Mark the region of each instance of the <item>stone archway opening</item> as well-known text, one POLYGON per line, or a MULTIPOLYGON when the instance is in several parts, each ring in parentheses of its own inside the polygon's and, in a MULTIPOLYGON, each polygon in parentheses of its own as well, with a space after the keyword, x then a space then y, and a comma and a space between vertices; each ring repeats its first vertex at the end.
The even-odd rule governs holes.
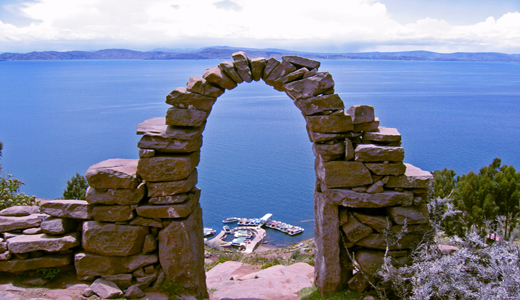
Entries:
POLYGON ((110 270, 111 275, 133 272, 140 268, 147 268, 153 275, 136 276, 135 282, 158 281, 159 264, 163 275, 200 297, 207 297, 204 269, 204 252, 202 232, 202 211, 199 204, 200 191, 197 187, 197 169, 206 121, 217 98, 243 82, 262 81, 278 90, 286 93, 305 118, 307 131, 315 157, 316 182, 314 195, 315 239, 315 284, 320 292, 333 292, 348 287, 362 291, 367 286, 366 275, 370 277, 382 263, 386 245, 382 231, 386 228, 397 231, 406 222, 411 227, 400 245, 390 249, 397 262, 406 260, 415 241, 420 238, 429 227, 425 201, 427 189, 432 179, 431 174, 404 163, 404 150, 400 145, 401 136, 396 129, 380 127, 372 106, 356 105, 346 109, 342 100, 334 91, 334 82, 330 73, 317 71, 320 65, 318 61, 296 56, 283 56, 281 62, 273 57, 249 59, 244 52, 233 53, 233 62, 226 61, 203 71, 202 77, 189 77, 186 87, 174 89, 165 100, 170 106, 164 118, 154 118, 139 124, 137 133, 144 135, 139 142, 139 160, 109 160, 90 167, 86 174, 90 186, 86 200, 93 205, 93 220, 83 224, 83 253, 76 255, 75 264, 79 275, 103 276, 102 266, 93 271, 84 266, 96 264, 125 266, 110 270), (128 232, 119 239, 106 233, 109 228, 113 232, 128 232), (361 270, 354 276, 351 258, 355 259, 361 270))

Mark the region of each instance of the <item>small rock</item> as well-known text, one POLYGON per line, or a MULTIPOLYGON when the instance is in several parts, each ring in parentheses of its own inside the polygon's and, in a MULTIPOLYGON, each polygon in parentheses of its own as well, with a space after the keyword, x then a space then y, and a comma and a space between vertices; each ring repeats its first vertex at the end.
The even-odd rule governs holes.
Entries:
POLYGON ((141 298, 145 296, 145 293, 137 286, 139 285, 132 285, 125 291, 124 296, 128 298, 141 298))
POLYGON ((103 298, 109 299, 119 297, 123 295, 122 291, 119 289, 115 283, 101 279, 98 279, 94 281, 94 282, 90 287, 94 293, 103 298))
POLYGON ((93 290, 89 287, 87 287, 82 293, 83 296, 88 297, 92 296, 94 294, 93 290))

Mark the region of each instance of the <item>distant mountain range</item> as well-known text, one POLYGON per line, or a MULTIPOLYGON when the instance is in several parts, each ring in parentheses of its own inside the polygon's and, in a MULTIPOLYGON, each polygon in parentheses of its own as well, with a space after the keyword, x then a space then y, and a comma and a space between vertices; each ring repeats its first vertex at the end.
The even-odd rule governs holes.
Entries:
POLYGON ((122 49, 110 49, 95 51, 72 51, 62 52, 52 51, 23 53, 4 53, 0 54, 0 61, 54 60, 81 60, 124 59, 140 59, 161 60, 178 59, 182 60, 197 59, 231 59, 231 54, 238 51, 245 51, 250 58, 263 57, 274 57, 279 58, 284 55, 298 55, 313 59, 323 59, 342 60, 353 59, 376 60, 416 60, 439 61, 489 61, 512 62, 520 62, 520 54, 510 54, 483 52, 484 53, 466 53, 462 52, 449 54, 424 51, 390 52, 335 53, 323 53, 301 52, 278 49, 264 49, 244 48, 222 47, 210 47, 212 48, 194 49, 156 49, 152 51, 145 52, 122 49))

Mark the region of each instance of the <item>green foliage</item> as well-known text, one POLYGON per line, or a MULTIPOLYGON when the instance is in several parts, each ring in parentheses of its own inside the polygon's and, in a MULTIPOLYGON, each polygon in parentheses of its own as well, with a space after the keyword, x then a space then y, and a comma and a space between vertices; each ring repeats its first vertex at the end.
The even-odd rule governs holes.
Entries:
POLYGON ((52 281, 57 278, 60 271, 60 269, 58 268, 42 268, 37 270, 38 273, 41 273, 43 278, 49 281, 52 281))
POLYGON ((168 298, 168 300, 176 300, 181 299, 180 297, 185 291, 185 289, 168 277, 167 277, 160 283, 159 288, 168 298))
POLYGON ((354 291, 342 291, 334 293, 327 294, 321 295, 317 289, 315 285, 311 287, 302 289, 299 293, 299 299, 302 300, 361 300, 365 298, 361 296, 356 292, 354 291))
POLYGON ((434 176, 434 180, 432 188, 433 193, 437 197, 445 198, 450 196, 455 189, 456 183, 455 177, 456 175, 455 171, 445 168, 441 171, 437 170, 432 172, 434 176))
POLYGON ((63 199, 68 199, 85 200, 86 189, 88 188, 88 184, 86 178, 80 174, 76 173, 76 175, 71 178, 71 179, 67 181, 67 187, 63 192, 63 199))

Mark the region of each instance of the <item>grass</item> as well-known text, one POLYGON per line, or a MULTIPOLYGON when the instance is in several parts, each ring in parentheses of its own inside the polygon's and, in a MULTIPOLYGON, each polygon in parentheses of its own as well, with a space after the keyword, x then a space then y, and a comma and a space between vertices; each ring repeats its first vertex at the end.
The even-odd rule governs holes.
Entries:
POLYGON ((334 293, 327 294, 321 295, 317 289, 316 286, 312 286, 312 287, 301 289, 299 299, 302 300, 362 300, 365 298, 354 291, 342 291, 334 293))

